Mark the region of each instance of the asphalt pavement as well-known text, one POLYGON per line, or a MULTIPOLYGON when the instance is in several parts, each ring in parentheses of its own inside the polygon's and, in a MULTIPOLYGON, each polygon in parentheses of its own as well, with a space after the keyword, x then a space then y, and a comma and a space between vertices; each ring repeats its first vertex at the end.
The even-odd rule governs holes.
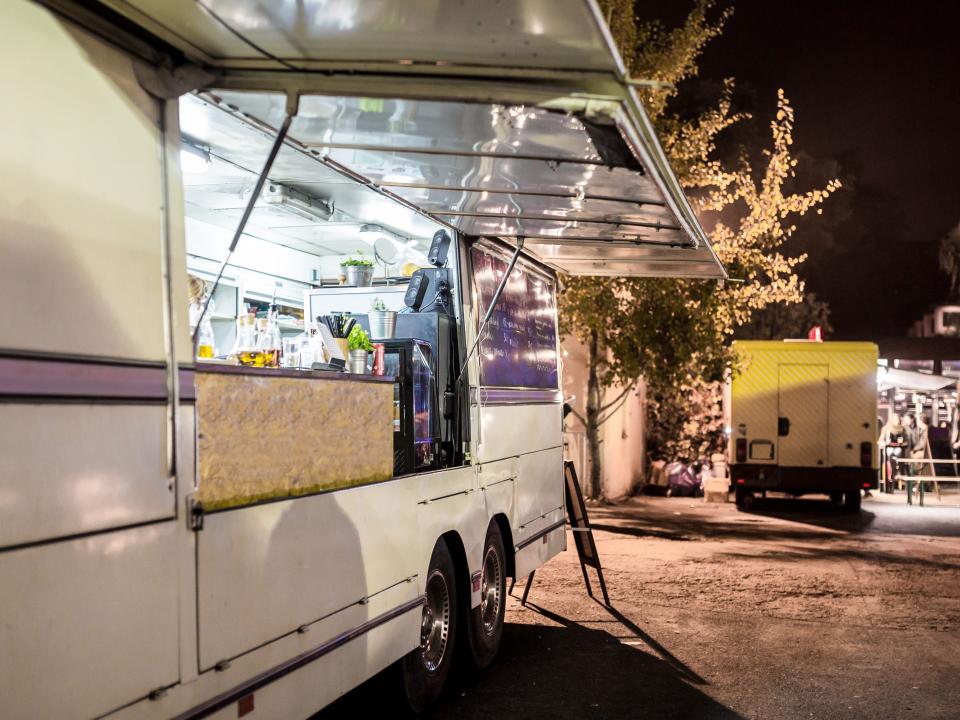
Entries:
MULTIPOLYGON (((526 607, 510 599, 501 651, 493 667, 475 676, 462 674, 427 719, 551 718, 960 718, 960 507, 906 507, 902 496, 865 499, 862 513, 851 516, 816 498, 760 500, 749 513, 738 512, 732 504, 706 504, 700 499, 640 497, 612 506, 594 506, 590 511, 611 600, 611 608, 587 596, 571 538, 566 552, 537 572, 526 607)), ((317 718, 391 718, 398 714, 381 690, 387 679, 380 677, 345 696, 317 718)))

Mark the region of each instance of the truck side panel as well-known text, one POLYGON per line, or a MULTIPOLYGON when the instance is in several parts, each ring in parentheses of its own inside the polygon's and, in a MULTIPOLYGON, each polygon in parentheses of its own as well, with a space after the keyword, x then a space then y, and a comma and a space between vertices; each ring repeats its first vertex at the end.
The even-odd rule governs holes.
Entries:
POLYGON ((412 477, 324 494, 258 505, 207 515, 197 541, 197 564, 201 670, 208 670, 220 661, 231 658, 352 605, 365 601, 367 597, 424 572, 411 550, 416 547, 416 477, 412 477))
POLYGON ((0 583, 0 693, 5 717, 95 717, 137 700, 179 680, 177 532, 171 459, 163 269, 165 236, 164 143, 160 104, 139 87, 131 57, 33 2, 9 0, 0 4, 0 25, 7 30, 0 52, 0 76, 5 90, 0 149, 0 303, 11 309, 0 324, 0 358, 25 365, 2 389, 0 473, 0 583), (134 382, 126 396, 107 399, 116 376, 132 369, 151 376, 145 386, 134 382), (46 375, 30 398, 22 391, 35 368, 55 366, 55 383, 46 375), (68 369, 96 368, 97 377, 68 369))
POLYGON ((164 405, 73 403, 0 403, 0 518, 0 548, 175 517, 174 488, 167 476, 166 409, 164 405))
POLYGON ((0 144, 0 224, 3 228, 3 261, 0 265, 0 304, 7 308, 30 307, 30 312, 8 312, 0 326, 0 348, 163 362, 165 358, 161 263, 163 223, 160 104, 138 86, 130 58, 37 5, 23 0, 0 3, 0 26, 10 28, 0 49, 0 76, 5 94, 0 130, 5 141, 0 144))
POLYGON ((178 681, 178 619, 176 608, 178 590, 174 523, 166 522, 2 553, 0 557, 0 605, 3 609, 0 631, 0 695, 3 699, 2 716, 10 718, 88 718, 98 716, 178 681))

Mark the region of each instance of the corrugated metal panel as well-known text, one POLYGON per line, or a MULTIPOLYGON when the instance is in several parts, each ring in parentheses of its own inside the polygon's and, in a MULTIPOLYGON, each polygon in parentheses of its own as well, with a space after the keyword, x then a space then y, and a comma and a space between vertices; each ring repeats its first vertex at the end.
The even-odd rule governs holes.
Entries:
POLYGON ((513 0, 509 2, 463 2, 459 0, 304 0, 267 3, 257 0, 111 0, 108 4, 136 19, 153 21, 172 40, 199 59, 220 64, 239 63, 302 68, 318 62, 349 63, 396 62, 496 67, 617 71, 618 59, 610 54, 590 3, 579 0, 513 0))

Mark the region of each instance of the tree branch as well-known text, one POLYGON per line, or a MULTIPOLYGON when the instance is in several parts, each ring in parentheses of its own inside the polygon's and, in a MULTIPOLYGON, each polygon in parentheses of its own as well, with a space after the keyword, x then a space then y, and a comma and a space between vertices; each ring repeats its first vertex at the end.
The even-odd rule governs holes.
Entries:
POLYGON ((615 405, 631 391, 635 386, 637 381, 635 380, 628 384, 618 396, 613 401, 602 406, 598 410, 598 415, 604 412, 615 405))
POLYGON ((585 426, 586 426, 586 420, 583 415, 582 415, 571 406, 569 406, 569 412, 585 426))

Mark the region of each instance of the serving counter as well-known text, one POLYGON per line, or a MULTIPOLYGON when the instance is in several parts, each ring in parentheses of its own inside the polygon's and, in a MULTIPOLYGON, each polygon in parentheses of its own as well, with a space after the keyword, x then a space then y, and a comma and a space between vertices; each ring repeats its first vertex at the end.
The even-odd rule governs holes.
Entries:
POLYGON ((394 378, 390 377, 302 370, 256 368, 197 363, 195 384, 198 427, 199 483, 196 499, 209 511, 267 500, 297 496, 384 480, 393 475, 394 378))

